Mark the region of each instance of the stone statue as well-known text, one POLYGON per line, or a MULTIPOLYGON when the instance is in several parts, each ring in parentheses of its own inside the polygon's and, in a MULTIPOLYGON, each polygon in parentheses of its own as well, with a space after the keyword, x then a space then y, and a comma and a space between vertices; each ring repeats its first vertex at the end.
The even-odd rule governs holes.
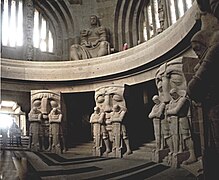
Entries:
POLYGON ((217 0, 197 0, 197 2, 201 11, 204 12, 212 13, 215 17, 219 19, 219 1, 217 0))
MULTIPOLYGON (((116 137, 117 144, 119 144, 118 136, 121 136, 121 132, 122 133, 123 139, 127 139, 124 141, 127 142, 126 146, 127 152, 126 154, 130 154, 130 148, 128 144, 128 142, 127 133, 124 127, 122 127, 121 128, 121 122, 119 127, 121 131, 114 129, 118 127, 119 126, 114 126, 112 120, 113 122, 114 117, 113 116, 117 114, 117 115, 121 115, 126 112, 126 106, 125 100, 123 95, 125 90, 124 86, 118 85, 112 85, 110 86, 104 86, 99 88, 95 90, 95 97, 96 107, 100 107, 100 111, 104 112, 105 115, 104 120, 105 118, 106 130, 108 131, 109 137, 110 142, 113 143, 115 135, 114 137, 115 132, 117 133, 116 137), (121 107, 117 109, 119 110, 113 108, 113 107, 117 107, 115 106, 121 107), (122 132, 122 128, 123 128, 124 131, 122 132), (119 111, 118 113, 116 112, 119 111)), ((120 118, 120 122, 124 120, 122 116, 120 118)), ((118 155, 119 158, 123 155, 118 155)))
POLYGON ((156 143, 156 150, 164 149, 165 144, 164 137, 164 133, 162 133, 162 127, 161 122, 164 121, 164 117, 165 103, 163 103, 159 100, 159 96, 158 95, 154 95, 152 99, 155 104, 150 113, 148 117, 151 119, 153 119, 154 132, 156 143))
POLYGON ((29 113, 28 115, 30 124, 29 129, 29 137, 30 135, 29 147, 31 150, 36 151, 41 150, 41 146, 42 147, 40 143, 41 129, 42 113, 36 108, 38 107, 33 107, 29 113))
POLYGON ((219 63, 218 59, 219 55, 219 0, 197 0, 198 4, 200 8, 201 22, 202 23, 201 30, 196 33, 193 37, 191 41, 193 49, 199 58, 199 62, 195 69, 195 74, 191 80, 188 85, 187 93, 190 98, 198 103, 201 103, 204 115, 203 125, 204 129, 204 138, 203 157, 204 173, 205 179, 219 179, 219 173, 218 169, 219 163, 219 115, 218 111, 219 107, 219 93, 218 82, 219 70, 218 72, 219 63))
MULTIPOLYGON (((169 156, 167 151, 158 151, 157 159, 156 162, 159 162, 164 161, 170 165, 174 167, 178 167, 185 160, 184 164, 187 164, 186 160, 189 158, 189 154, 190 154, 188 150, 191 150, 191 154, 192 154, 194 149, 189 149, 189 144, 190 140, 186 141, 187 144, 183 143, 188 147, 183 148, 183 153, 179 153, 175 156, 173 156, 173 139, 172 141, 173 136, 173 132, 171 132, 171 129, 174 123, 170 124, 170 115, 167 113, 169 109, 169 104, 171 100, 173 100, 170 94, 170 90, 174 88, 175 89, 177 90, 177 94, 181 97, 186 97, 187 82, 191 79, 192 75, 192 69, 195 65, 195 62, 198 60, 194 58, 183 57, 179 57, 160 66, 156 74, 156 85, 158 90, 159 98, 162 103, 165 103, 164 121, 162 122, 168 122, 168 124, 165 124, 164 128, 161 128, 161 130, 164 130, 165 135, 165 143, 166 149, 169 149, 169 156), (191 60, 192 58, 193 62, 191 60)), ((189 107, 187 113, 191 114, 195 114, 194 108, 189 107)), ((194 118, 190 121, 196 120, 194 116, 192 117, 194 118)), ((190 126, 188 132, 192 133, 191 132, 190 126)), ((191 139, 191 135, 190 134, 190 138, 187 139, 191 139)), ((187 104, 187 100, 186 103, 187 104)))
POLYGON ((156 145, 156 149, 153 150, 152 155, 152 161, 160 163, 168 153, 169 152, 168 145, 170 140, 169 125, 165 116, 166 104, 160 101, 160 99, 158 95, 154 95, 152 99, 153 100, 155 104, 151 111, 149 115, 149 118, 153 119, 154 132, 155 136, 156 145))
POLYGON ((44 150, 49 148, 49 127, 50 125, 48 116, 52 109, 54 108, 61 109, 60 98, 60 93, 49 91, 51 90, 32 90, 31 93, 31 108, 36 107, 37 109, 41 114, 40 135, 40 149, 44 150))
POLYGON ((122 138, 123 139, 126 146, 126 151, 125 155, 128 155, 132 153, 131 149, 130 148, 128 136, 126 129, 126 128, 123 122, 127 110, 125 107, 121 107, 117 104, 113 106, 113 110, 111 114, 110 120, 112 124, 113 146, 113 151, 115 155, 115 157, 121 157, 122 142, 122 138))
POLYGON ((91 125, 92 123, 93 129, 94 146, 93 149, 93 155, 97 156, 101 156, 102 154, 101 147, 102 149, 102 140, 104 140, 105 145, 106 149, 106 153, 112 152, 111 151, 110 146, 109 137, 108 133, 106 129, 105 119, 105 115, 104 112, 101 112, 99 107, 95 107, 94 109, 94 113, 91 115, 90 120, 91 125))
POLYGON ((49 116, 49 124, 50 122, 49 131, 49 138, 50 136, 49 143, 49 150, 53 151, 52 152, 60 154, 61 153, 63 149, 62 145, 64 144, 63 136, 61 124, 62 120, 62 116, 61 112, 57 108, 53 108, 50 113, 49 116))
MULTIPOLYGON (((194 147, 193 142, 191 138, 190 127, 190 123, 188 118, 188 114, 190 105, 190 101, 184 96, 180 96, 175 88, 172 88, 170 92, 172 99, 168 105, 167 111, 166 111, 169 123, 170 123, 170 132, 172 139, 172 147, 170 147, 170 155, 175 156, 176 156, 180 153, 183 153, 187 148, 189 152, 189 158, 181 163, 186 164, 190 164, 196 161, 196 157, 194 151, 194 147)), ((180 159, 179 157, 179 161, 183 161, 180 159)), ((169 163, 173 163, 173 160, 172 162, 169 163)))
POLYGON ((110 54, 110 45, 108 41, 108 32, 106 28, 100 25, 100 23, 98 18, 96 15, 92 15, 90 18, 91 27, 88 29, 83 30, 80 32, 81 40, 80 46, 79 44, 75 44, 71 46, 70 53, 70 60, 77 60, 88 59, 96 57, 104 56, 105 55, 110 54))

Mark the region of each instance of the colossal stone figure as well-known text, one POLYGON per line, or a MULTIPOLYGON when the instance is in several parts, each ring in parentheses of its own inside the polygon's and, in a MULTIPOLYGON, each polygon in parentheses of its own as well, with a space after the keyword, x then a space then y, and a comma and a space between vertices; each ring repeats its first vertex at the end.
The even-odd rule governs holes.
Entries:
POLYGON ((32 91, 31 92, 31 105, 32 109, 34 107, 42 114, 41 117, 41 122, 40 129, 41 127, 40 139, 40 145, 43 146, 39 148, 43 150, 44 150, 48 148, 49 146, 49 120, 48 116, 52 109, 54 108, 61 109, 60 100, 60 93, 56 93, 48 90, 34 90, 32 91))
POLYGON ((166 156, 169 151, 170 150, 165 148, 167 148, 167 139, 170 138, 169 131, 169 125, 166 118, 164 113, 165 111, 165 103, 162 103, 160 100, 158 95, 154 95, 152 99, 153 100, 155 104, 151 111, 149 115, 149 118, 153 119, 154 132, 155 136, 156 144, 156 149, 153 150, 152 156, 152 160, 156 162, 161 162, 164 157, 166 156))
MULTIPOLYGON (((169 93, 171 89, 175 88, 180 97, 184 97, 186 94, 187 85, 187 81, 192 77, 191 67, 195 67, 194 63, 193 61, 192 63, 191 58, 187 58, 181 57, 161 65, 156 74, 156 83, 159 95, 159 97, 160 101, 166 104, 165 110, 164 115, 165 113, 165 121, 169 120, 169 117, 167 117, 168 113, 167 114, 169 104, 172 99, 171 95, 169 93)), ((165 141, 170 151, 169 155, 169 159, 167 155, 165 159, 171 166, 178 167, 181 162, 186 161, 183 163, 187 164, 186 160, 189 158, 187 149, 191 151, 191 155, 194 151, 194 149, 192 150, 187 147, 188 148, 183 148, 183 153, 179 154, 178 152, 178 156, 172 156, 173 152, 173 128, 168 132, 168 128, 166 128, 166 136, 165 141)), ((191 131, 190 126, 188 126, 189 130, 188 130, 191 135, 191 131)), ((188 112, 190 115, 190 108, 188 108, 188 112)), ((189 135, 188 139, 192 137, 190 136, 189 135)), ((197 60, 193 58, 194 61, 197 60)), ((175 137, 178 136, 179 135, 175 135, 175 137)), ((170 120, 169 123, 171 122, 170 120)), ((173 124, 172 127, 174 126, 173 124)))
POLYGON ((193 49, 197 55, 200 60, 195 69, 196 70, 195 74, 190 82, 189 81, 187 92, 190 98, 195 101, 202 103, 203 112, 205 117, 203 122, 204 130, 205 144, 204 142, 203 152, 204 178, 207 179, 219 179, 219 173, 218 169, 219 163, 219 112, 218 114, 219 106, 219 93, 218 82, 219 70, 218 72, 219 63, 218 59, 219 55, 219 0, 197 0, 201 11, 201 19, 202 25, 201 30, 194 35, 191 41, 193 49))
POLYGON ((111 151, 110 146, 109 137, 108 133, 106 129, 105 119, 105 115, 104 112, 101 112, 99 107, 95 107, 94 109, 94 113, 92 114, 90 118, 90 122, 93 126, 93 136, 94 140, 93 155, 96 156, 101 156, 102 154, 101 147, 102 149, 102 140, 104 140, 106 148, 106 153, 112 152, 111 151))
POLYGON ((113 110, 111 115, 110 120, 112 124, 113 146, 113 151, 115 155, 115 157, 121 157, 122 153, 121 154, 122 144, 121 140, 123 139, 125 143, 126 147, 126 151, 125 155, 128 155, 132 153, 131 149, 130 148, 128 136, 125 125, 123 123, 124 118, 127 111, 128 110, 124 107, 121 107, 117 104, 113 106, 113 110))
POLYGON ((170 154, 172 161, 169 163, 178 163, 175 165, 177 168, 178 164, 180 164, 183 160, 183 164, 190 164, 196 161, 196 159, 194 151, 194 147, 193 142, 191 138, 190 128, 188 116, 189 109, 190 105, 190 101, 184 96, 180 96, 175 88, 172 88, 170 92, 172 99, 168 105, 167 111, 166 112, 170 126, 170 131, 172 142, 173 147, 170 147, 170 154), (175 156, 180 156, 180 153, 183 153, 187 148, 189 152, 189 156, 188 160, 180 159, 180 157, 174 161, 175 156))
POLYGON ((42 113, 35 107, 33 107, 29 113, 28 115, 30 124, 29 129, 29 137, 30 135, 29 147, 31 150, 36 151, 40 150, 42 146, 41 146, 39 138, 41 136, 40 132, 41 134, 41 127, 42 113))
POLYGON ((49 124, 50 122, 49 130, 49 138, 50 136, 49 143, 49 150, 53 151, 52 152, 60 154, 63 151, 65 143, 64 142, 63 136, 63 132, 61 124, 62 120, 62 115, 59 109, 55 108, 53 108, 48 116, 49 118, 49 124))
POLYGON ((164 117, 165 103, 163 103, 159 100, 159 96, 158 95, 154 95, 152 99, 155 104, 150 113, 148 117, 151 119, 153 119, 154 132, 156 143, 156 150, 164 149, 165 144, 164 135, 165 133, 161 131, 163 130, 164 132, 165 128, 163 127, 162 129, 162 124, 164 125, 164 122, 162 121, 165 121, 164 117))
POLYGON ((79 60, 86 59, 103 56, 109 54, 110 54, 110 47, 108 34, 109 34, 106 28, 100 25, 100 23, 98 17, 94 15, 93 14, 90 18, 91 27, 89 29, 83 30, 80 33, 81 37, 81 41, 80 45, 78 44, 72 45, 70 51, 70 60, 79 60))
MULTIPOLYGON (((125 110, 126 109, 126 105, 125 100, 123 95, 124 93, 124 86, 117 85, 113 85, 109 86, 106 86, 96 89, 95 94, 96 107, 99 107, 101 112, 102 111, 103 111, 105 115, 105 118, 106 128, 109 134, 110 141, 113 142, 115 133, 117 138, 116 141, 119 142, 118 137, 119 135, 120 137, 122 131, 121 123, 120 124, 119 128, 116 128, 119 126, 113 126, 113 124, 112 120, 114 119, 113 116, 114 115, 118 116, 117 112, 119 109, 119 114, 125 110), (117 111, 117 107, 113 112, 113 107, 115 107, 118 106, 120 107, 117 111), (120 108, 121 108, 122 111, 120 111, 120 108), (115 110, 115 115, 114 113, 115 110)), ((123 129, 123 134, 125 138, 127 143, 128 143, 128 141, 125 134, 126 134, 124 128, 123 129)), ((129 146, 130 145, 126 144, 127 153, 129 154, 130 150, 129 146)), ((123 117, 123 116, 119 118, 121 122, 121 121, 124 122, 123 117)), ((123 155, 118 155, 118 157, 121 157, 123 155)), ((116 147, 118 149, 122 147, 116 147)))

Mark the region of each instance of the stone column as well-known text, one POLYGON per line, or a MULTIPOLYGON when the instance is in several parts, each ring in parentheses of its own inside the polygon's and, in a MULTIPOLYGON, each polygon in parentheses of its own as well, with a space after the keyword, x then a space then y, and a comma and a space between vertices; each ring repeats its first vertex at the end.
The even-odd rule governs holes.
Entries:
MULTIPOLYGON (((64 136, 62 131, 62 127, 63 123, 62 119, 61 117, 61 121, 59 115, 62 114, 61 111, 61 101, 60 92, 55 92, 48 90, 32 90, 31 93, 31 110, 34 110, 35 113, 32 114, 40 114, 40 118, 39 119, 39 115, 34 118, 40 120, 36 122, 39 124, 37 125, 37 126, 33 125, 35 128, 39 125, 39 129, 37 130, 39 138, 39 145, 41 150, 50 149, 51 149, 50 139, 48 139, 54 136, 49 136, 55 131, 59 132, 59 136, 61 143, 61 150, 65 150, 64 136), (59 113, 57 114, 51 115, 51 118, 49 118, 49 115, 54 108, 56 108, 59 113), (53 124, 56 123, 55 125, 53 124)), ((32 128, 31 124, 30 128, 32 128)))
POLYGON ((109 85, 111 86, 107 86, 101 87, 95 90, 95 97, 96 107, 99 108, 99 112, 103 114, 101 119, 99 119, 99 122, 101 122, 100 135, 98 138, 101 138, 101 141, 104 141, 105 145, 106 152, 104 153, 108 156, 109 155, 115 157, 122 157, 122 148, 126 148, 126 153, 127 155, 131 153, 132 153, 129 145, 129 141, 128 136, 124 122, 124 119, 127 111, 126 104, 124 96, 124 91, 125 87, 120 85, 109 85), (121 146, 123 141, 126 146, 126 147, 121 146), (110 154, 108 153, 113 152, 110 154))
POLYGON ((160 128, 162 132, 163 130, 166 144, 168 150, 169 148, 169 152, 164 159, 160 159, 157 161, 165 161, 169 165, 175 167, 179 167, 180 163, 188 164, 194 162, 196 159, 194 154, 193 135, 191 130, 192 124, 191 113, 193 114, 195 112, 191 112, 191 108, 189 106, 189 100, 186 96, 187 83, 192 77, 194 73, 194 69, 197 59, 193 58, 185 57, 180 57, 160 66, 156 74, 156 83, 158 91, 160 101, 165 104, 164 120, 168 123, 169 129, 165 126, 160 128), (177 99, 181 98, 180 103, 174 102, 178 100, 172 99, 170 92, 173 87, 177 91, 179 98, 177 99), (178 112, 180 115, 179 117, 178 112))
POLYGON ((24 3, 24 34, 25 36, 24 43, 26 47, 26 52, 25 56, 27 60, 33 60, 34 53, 33 44, 33 37, 34 19, 34 9, 33 0, 25 0, 24 3))

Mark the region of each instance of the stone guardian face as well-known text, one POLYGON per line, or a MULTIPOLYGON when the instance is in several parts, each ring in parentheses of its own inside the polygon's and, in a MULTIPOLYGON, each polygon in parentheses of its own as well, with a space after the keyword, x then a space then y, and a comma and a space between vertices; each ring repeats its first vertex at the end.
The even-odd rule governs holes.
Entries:
POLYGON ((60 109, 60 93, 57 93, 46 90, 34 90, 32 91, 31 92, 31 108, 36 107, 43 115, 43 119, 47 119, 48 117, 48 115, 53 108, 57 108, 60 109))
POLYGON ((124 86, 120 86, 114 85, 116 86, 105 86, 100 88, 96 90, 95 95, 96 106, 98 107, 106 113, 109 113, 113 111, 113 107, 114 105, 118 105, 122 107, 126 107, 125 100, 123 96, 124 90, 124 86))
POLYGON ((186 90, 187 86, 186 80, 183 71, 183 66, 182 59, 176 59, 172 61, 171 61, 160 66, 161 67, 157 70, 155 79, 160 99, 162 102, 167 103, 169 102, 171 98, 169 93, 172 88, 177 88, 175 89, 179 90, 180 95, 184 95, 186 90), (180 90, 184 90, 185 91, 180 91, 180 90))
POLYGON ((126 105, 125 100, 123 95, 124 93, 124 86, 114 85, 110 86, 105 86, 100 88, 95 91, 95 96, 96 106, 100 108, 100 110, 106 113, 106 119, 113 110, 113 106, 115 105, 119 105, 121 107, 126 107, 126 105))

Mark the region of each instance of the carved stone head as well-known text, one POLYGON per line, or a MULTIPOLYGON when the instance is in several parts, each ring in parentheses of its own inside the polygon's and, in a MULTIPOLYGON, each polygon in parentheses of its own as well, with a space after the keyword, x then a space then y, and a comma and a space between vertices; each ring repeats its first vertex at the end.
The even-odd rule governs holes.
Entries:
POLYGON ((91 26, 100 26, 100 23, 98 17, 95 15, 91 15, 90 18, 90 22, 91 26))
POLYGON ((35 90, 31 91, 31 109, 36 108, 43 114, 43 119, 47 119, 48 117, 48 115, 53 108, 60 109, 60 93, 56 93, 48 90, 35 90))
POLYGON ((194 68, 199 60, 197 58, 185 57, 180 57, 175 59, 161 65, 157 71, 155 76, 156 84, 158 91, 159 98, 161 102, 168 103, 171 99, 171 97, 169 93, 171 89, 175 88, 180 96, 186 95, 185 94, 187 89, 187 85, 189 81, 190 81, 194 74, 194 68))
POLYGON ((124 86, 117 85, 114 85, 110 86, 106 86, 96 89, 95 94, 95 98, 96 106, 100 108, 100 110, 106 113, 106 119, 113 110, 113 106, 114 108, 116 104, 117 105, 121 107, 125 107, 126 109, 126 105, 125 100, 123 94, 124 96, 124 86))
POLYGON ((187 85, 183 70, 183 66, 182 59, 176 59, 174 60, 173 60, 160 66, 160 67, 156 73, 156 83, 159 95, 161 101, 167 103, 171 100, 170 94, 169 93, 172 88, 175 88, 179 90, 186 90, 187 86, 187 85))
POLYGON ((159 103, 160 105, 160 100, 158 95, 154 95, 152 99, 154 103, 158 105, 159 103))

